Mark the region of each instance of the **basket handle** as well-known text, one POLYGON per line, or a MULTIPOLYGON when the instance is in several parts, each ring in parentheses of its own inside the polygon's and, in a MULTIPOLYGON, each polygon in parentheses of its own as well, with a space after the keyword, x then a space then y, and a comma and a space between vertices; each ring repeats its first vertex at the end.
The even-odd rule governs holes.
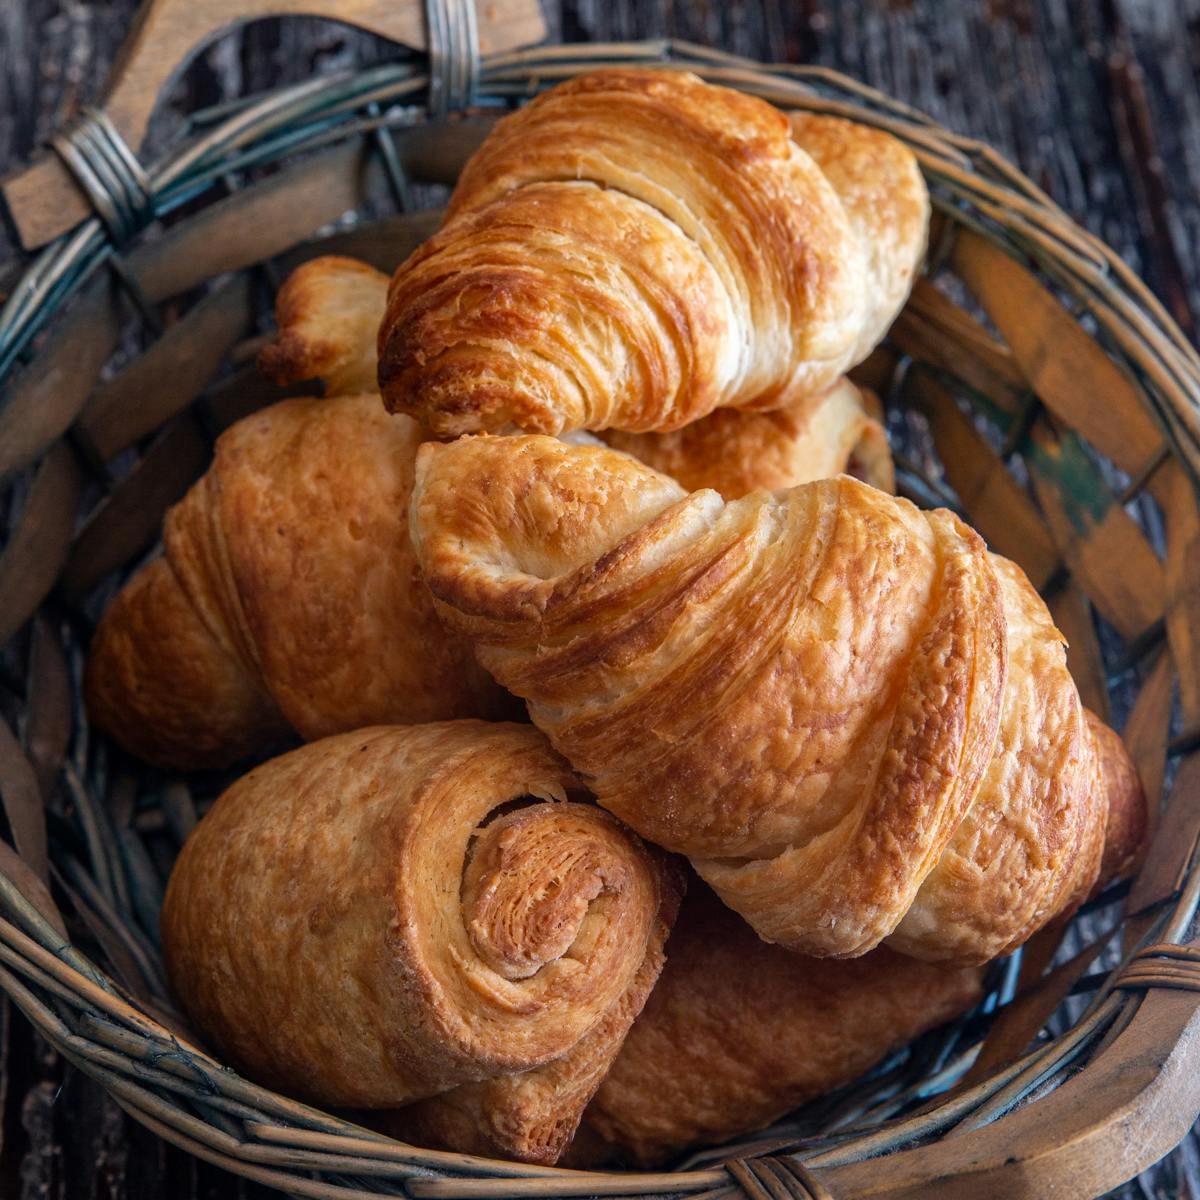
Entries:
POLYGON ((1049 1196, 1090 1197, 1106 1193, 1162 1158, 1182 1140, 1200 1113, 1200 946, 1199 940, 1188 947, 1153 947, 1134 960, 1117 986, 1147 991, 1130 1023, 1081 1072, 1047 1096, 1019 1108, 980 1128, 948 1134, 937 1142, 889 1155, 885 1165, 873 1159, 820 1170, 820 1180, 838 1200, 964 1200, 987 1196, 1024 1200, 1049 1196))
MULTIPOLYGON (((0 183, 0 189, 22 245, 31 251, 70 229, 97 209, 110 225, 127 217, 136 222, 136 208, 148 204, 145 181, 135 157, 159 97, 204 46, 237 25, 271 16, 296 15, 327 17, 419 50, 434 49, 438 30, 446 28, 448 16, 468 7, 472 0, 303 0, 144 0, 105 84, 101 109, 70 137, 57 139, 58 154, 44 154, 0 183), (116 196, 105 201, 105 191, 116 196)), ((487 0, 476 8, 480 52, 493 53, 539 42, 547 33, 538 0, 487 0)))

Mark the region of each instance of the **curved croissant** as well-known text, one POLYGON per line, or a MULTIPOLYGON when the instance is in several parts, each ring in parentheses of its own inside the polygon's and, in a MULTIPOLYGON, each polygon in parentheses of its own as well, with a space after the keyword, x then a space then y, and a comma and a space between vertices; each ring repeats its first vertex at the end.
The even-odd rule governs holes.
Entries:
POLYGON ((365 394, 377 391, 377 333, 386 305, 389 278, 360 260, 342 256, 322 256, 307 261, 292 272, 278 292, 275 305, 278 333, 260 350, 257 361, 259 372, 281 386, 314 378, 324 379, 326 396, 365 394))
POLYGON ((468 1114, 477 1148, 534 1161, 555 1161, 658 975, 664 941, 678 904, 680 881, 664 861, 604 811, 568 797, 582 792, 570 769, 531 727, 465 721, 413 727, 378 727, 325 739, 263 764, 231 787, 192 833, 174 868, 162 913, 163 948, 172 984, 194 1022, 228 1060, 262 1083, 322 1104, 378 1109, 441 1093, 446 1114, 468 1114))
POLYGON ((849 1083, 896 1048, 967 1009, 981 997, 982 969, 923 963, 883 947, 853 960, 814 959, 770 946, 707 889, 692 882, 669 940, 662 975, 585 1114, 569 1156, 571 1166, 618 1160, 651 1167, 693 1147, 714 1145, 766 1126, 804 1102, 849 1083))
POLYGON ((702 877, 767 940, 817 956, 859 956, 883 941, 918 958, 969 963, 995 958, 1083 899, 1097 877, 1111 808, 1143 805, 1124 774, 1106 776, 1050 615, 1017 566, 987 553, 981 538, 946 510, 925 512, 845 476, 726 503, 712 490, 687 495, 671 479, 611 450, 532 436, 469 438, 420 450, 412 509, 413 544, 446 621, 475 640, 480 661, 504 686, 528 701, 530 714, 608 808, 650 840, 689 857, 702 877))
POLYGON ((630 454, 680 483, 688 492, 709 487, 734 500, 758 488, 777 490, 847 472, 884 491, 895 491, 894 469, 886 434, 876 414, 880 412, 877 398, 844 378, 819 397, 801 396, 785 407, 766 413, 721 409, 675 432, 638 434, 607 430, 600 435, 605 443, 630 454))
POLYGON ((877 343, 906 297, 926 240, 929 200, 912 154, 887 134, 831 117, 788 117, 761 101, 674 70, 605 69, 562 83, 500 122, 465 167, 451 200, 447 224, 396 271, 379 337, 379 386, 390 409, 411 414, 439 436, 518 428, 553 434, 576 429, 673 430, 722 407, 767 410, 825 391, 877 343))
POLYGON ((420 721, 490 713, 501 704, 500 692, 475 663, 471 650, 440 623, 414 560, 406 519, 419 434, 413 422, 388 417, 375 395, 324 400, 290 399, 244 419, 220 436, 211 468, 167 515, 164 525, 164 554, 133 576, 105 613, 91 646, 84 686, 91 721, 130 751, 161 766, 188 769, 228 765, 267 747, 292 729, 306 739, 371 723, 420 721))
MULTIPOLYGON (((878 400, 843 377, 821 396, 798 395, 776 411, 760 413, 723 409, 673 432, 636 434, 605 430, 603 440, 676 479, 690 490, 711 486, 732 500, 760 486, 773 490, 847 471, 884 490, 894 491, 894 471, 878 400)), ((281 385, 317 377, 323 378, 327 397, 358 392, 375 386, 376 337, 386 306, 387 277, 359 260, 327 255, 303 264, 287 277, 275 303, 279 333, 258 355, 259 371, 281 385)))

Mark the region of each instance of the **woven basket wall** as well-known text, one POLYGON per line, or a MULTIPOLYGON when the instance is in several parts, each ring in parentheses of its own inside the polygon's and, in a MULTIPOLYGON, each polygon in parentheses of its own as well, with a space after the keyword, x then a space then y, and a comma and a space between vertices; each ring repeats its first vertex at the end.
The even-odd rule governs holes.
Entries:
POLYGON ((452 78, 443 58, 434 87, 415 60, 317 82, 194 118, 186 136, 144 185, 40 254, 13 286, 0 318, 0 471, 7 535, 0 556, 0 789, 11 847, 0 841, 0 984, 45 1037, 139 1121, 200 1157, 298 1196, 341 1198, 393 1194, 427 1198, 671 1194, 779 1197, 1098 1195, 1148 1165, 1182 1137, 1200 1109, 1200 953, 1185 942, 1200 895, 1200 360, 1154 298, 1108 249, 1074 225, 1041 191, 986 147, 942 130, 922 115, 827 70, 754 64, 695 47, 659 43, 543 49, 491 59, 452 78), (273 286, 301 260, 336 251, 390 270, 438 224, 437 211, 404 211, 450 183, 503 108, 562 78, 611 62, 683 67, 779 104, 854 118, 893 132, 916 150, 937 211, 927 270, 886 342, 854 375, 885 397, 902 491, 920 504, 953 506, 1030 575, 1070 642, 1070 663, 1086 704, 1121 728, 1157 814, 1155 840, 1138 878, 1094 900, 1067 930, 1046 931, 991 970, 987 999, 956 1025, 934 1032, 862 1080, 738 1146, 715 1148, 663 1174, 589 1174, 410 1148, 259 1088, 192 1047, 172 1011, 157 945, 157 913, 169 867, 185 836, 227 779, 171 777, 141 768, 89 733, 78 692, 89 630, 120 583, 155 547, 163 514, 205 469, 217 433, 285 393, 256 378, 252 357, 268 325, 273 286), (435 107, 457 104, 468 112, 429 118, 431 89, 435 107))

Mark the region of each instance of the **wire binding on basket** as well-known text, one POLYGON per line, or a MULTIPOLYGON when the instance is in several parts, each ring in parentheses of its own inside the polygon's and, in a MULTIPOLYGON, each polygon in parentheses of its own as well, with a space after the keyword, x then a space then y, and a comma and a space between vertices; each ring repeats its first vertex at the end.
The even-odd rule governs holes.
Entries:
POLYGON ((480 57, 477 24, 474 0, 425 0, 428 41, 429 73, 429 109, 432 116, 441 116, 467 107, 476 92, 480 67, 480 57))
POLYGON ((1115 984, 1117 988, 1128 990, 1143 990, 1161 988, 1200 992, 1200 950, 1174 944, 1161 943, 1144 948, 1130 962, 1115 984))
POLYGON ((756 1158, 741 1158, 732 1160, 724 1164, 728 1173, 747 1200, 834 1200, 832 1193, 806 1168, 795 1159, 781 1156, 765 1156, 756 1158))
POLYGON ((150 182, 135 155, 105 113, 97 108, 86 108, 79 122, 51 138, 50 146, 79 183, 115 244, 120 245, 128 241, 153 221, 155 214, 150 182))

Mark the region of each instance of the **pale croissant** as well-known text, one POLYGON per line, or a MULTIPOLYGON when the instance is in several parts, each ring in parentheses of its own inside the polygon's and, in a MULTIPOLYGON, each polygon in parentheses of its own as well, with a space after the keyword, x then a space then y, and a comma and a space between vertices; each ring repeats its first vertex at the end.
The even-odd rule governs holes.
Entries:
POLYGON ((1107 829, 1141 828, 1109 813, 1145 803, 1115 735, 1100 754, 1048 612, 1018 567, 989 553, 978 536, 947 510, 925 512, 845 476, 726 503, 713 490, 686 494, 674 481, 611 449, 530 436, 469 438, 420 450, 412 509, 413 539, 427 581, 446 620, 475 641, 480 661, 505 687, 528 701, 530 714, 606 806, 650 840, 689 857, 703 878, 767 940, 818 956, 858 956, 882 942, 929 961, 983 962, 1010 949, 1084 898, 1097 876, 1107 829))
MULTIPOLYGON (((844 378, 820 396, 798 395, 770 414, 721 409, 675 432, 635 434, 605 430, 602 439, 677 479, 685 488, 713 487, 732 499, 761 486, 773 490, 847 471, 884 490, 894 491, 894 472, 878 399, 844 378)), ((356 259, 326 255, 303 264, 287 278, 276 299, 278 334, 259 354, 259 369, 280 385, 321 376, 327 397, 362 390, 376 377, 376 338, 386 305, 387 277, 356 259)))
POLYGON ((666 948, 667 966, 585 1114, 568 1159, 571 1165, 591 1165, 615 1160, 652 1167, 692 1147, 713 1146, 766 1126, 804 1102, 847 1084, 901 1045, 966 1010, 981 997, 982 968, 923 963, 883 947, 853 960, 815 959, 770 946, 702 884, 692 881, 666 948))
POLYGON ((379 383, 389 408, 415 416, 438 436, 516 428, 554 434, 575 429, 674 430, 721 407, 767 410, 824 392, 879 341, 907 295, 926 242, 929 202, 912 152, 883 132, 835 118, 785 115, 762 101, 673 70, 606 69, 562 83, 500 122, 462 171, 444 227, 395 272, 379 337, 379 383))
POLYGON ((413 421, 388 417, 376 395, 322 400, 290 399, 245 418, 220 436, 210 469, 164 519, 164 553, 135 575, 106 610, 93 641, 84 682, 90 720, 130 751, 157 765, 181 769, 227 766, 265 748, 292 731, 307 739, 372 723, 422 721, 503 711, 502 693, 475 663, 471 649, 441 624, 414 561, 406 520, 419 434, 413 421))
POLYGON ((268 1086, 320 1104, 385 1109, 424 1096, 425 1128, 436 1140, 453 1142, 463 1121, 472 1133, 464 1149, 546 1162, 557 1159, 658 976, 682 881, 673 865, 592 803, 569 768, 530 727, 467 721, 408 727, 378 727, 328 738, 261 765, 230 788, 191 834, 173 870, 162 913, 163 950, 172 985, 193 1021, 231 1064, 268 1086))

